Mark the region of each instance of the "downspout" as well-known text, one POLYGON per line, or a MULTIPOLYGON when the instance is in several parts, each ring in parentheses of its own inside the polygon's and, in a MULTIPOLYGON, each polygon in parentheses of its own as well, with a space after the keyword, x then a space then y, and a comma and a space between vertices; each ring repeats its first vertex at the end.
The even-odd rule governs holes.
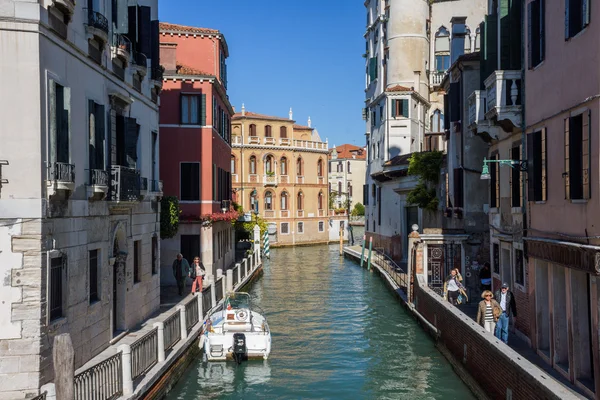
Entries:
MULTIPOLYGON (((526 66, 525 61, 525 18, 524 18, 526 10, 525 2, 522 2, 521 13, 521 93, 521 131, 522 129, 521 140, 522 144, 521 149, 521 160, 526 160, 527 149, 526 148, 526 123, 525 100, 525 70, 526 66)), ((526 179, 523 178, 521 183, 522 187, 523 199, 522 209, 523 214, 523 236, 526 236, 528 224, 526 219, 530 216, 527 212, 527 206, 528 202, 527 197, 527 190, 526 179)), ((527 172, 527 180, 530 178, 527 172)), ((526 255, 525 250, 523 255, 526 255)), ((521 173, 523 177, 525 174, 521 173)))

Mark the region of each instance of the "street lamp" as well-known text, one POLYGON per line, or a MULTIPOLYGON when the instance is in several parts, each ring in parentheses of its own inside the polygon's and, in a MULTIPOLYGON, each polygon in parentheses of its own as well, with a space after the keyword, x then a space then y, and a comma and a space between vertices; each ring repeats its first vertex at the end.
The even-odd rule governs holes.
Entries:
POLYGON ((489 160, 484 157, 482 171, 480 179, 487 180, 491 179, 491 174, 490 176, 488 164, 491 163, 497 163, 501 165, 508 165, 512 168, 518 169, 518 170, 523 172, 527 172, 527 160, 489 160))

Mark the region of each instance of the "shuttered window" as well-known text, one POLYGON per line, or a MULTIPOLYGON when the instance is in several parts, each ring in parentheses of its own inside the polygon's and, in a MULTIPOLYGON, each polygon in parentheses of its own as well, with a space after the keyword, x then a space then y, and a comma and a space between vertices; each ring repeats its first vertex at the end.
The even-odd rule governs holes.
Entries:
POLYGON ((547 201, 547 172, 546 155, 547 151, 546 142, 546 128, 527 135, 527 153, 528 167, 527 171, 528 201, 547 201))
POLYGON ((575 36, 585 28, 590 22, 590 0, 565 0, 565 40, 575 36))
POLYGON ((180 199, 183 201, 200 201, 200 164, 196 162, 191 163, 180 163, 180 199))
POLYGON ((463 173, 463 169, 457 167, 454 171, 454 206, 461 209, 464 205, 464 194, 463 173))
MULTIPOLYGON (((522 207, 522 173, 520 170, 519 165, 514 165, 511 169, 510 181, 511 191, 511 207, 522 207)), ((516 161, 520 160, 521 148, 520 145, 517 147, 512 147, 510 151, 510 159, 516 161)))
MULTIPOLYGON (((499 207, 499 179, 500 181, 499 172, 499 165, 496 161, 488 164, 489 171, 490 175, 490 207, 495 208, 499 207)), ((491 160, 498 160, 499 158, 497 154, 493 156, 492 155, 491 160)))
POLYGON ((98 268, 99 264, 98 249, 93 250, 89 251, 89 304, 93 303, 99 300, 98 279, 98 268))
POLYGON ((528 28, 528 67, 531 69, 540 64, 545 59, 545 0, 535 0, 528 4, 527 14, 528 28))
POLYGON ((565 143, 564 149, 565 157, 565 173, 563 174, 565 181, 565 198, 574 200, 591 198, 591 181, 590 176, 591 168, 590 129, 591 113, 588 109, 588 112, 565 119, 565 133, 564 131, 565 143))
POLYGON ((121 164, 132 168, 136 168, 138 163, 138 141, 139 137, 140 127, 135 118, 127 118, 126 116, 125 121, 126 130, 125 133, 125 164, 121 164))
POLYGON ((50 79, 49 97, 50 107, 50 126, 51 136, 50 140, 51 150, 51 158, 52 162, 69 163, 70 159, 69 139, 70 133, 70 88, 65 87, 50 79))
POLYGON ((378 78, 377 73, 378 75, 377 66, 377 57, 371 57, 369 61, 369 82, 375 81, 374 80, 378 78))
POLYGON ((202 125, 202 126, 206 125, 206 94, 182 94, 180 97, 181 124, 202 125))
POLYGON ((461 120, 461 90, 460 83, 456 82, 450 84, 449 97, 450 118, 450 122, 456 122, 461 120))
POLYGON ((401 116, 407 118, 409 118, 409 100, 407 99, 392 99, 392 108, 391 106, 392 113, 392 117, 396 117, 401 116))
POLYGON ((105 121, 104 106, 96 103, 92 100, 88 100, 89 124, 89 170, 98 169, 103 170, 105 167, 104 157, 105 137, 105 121))

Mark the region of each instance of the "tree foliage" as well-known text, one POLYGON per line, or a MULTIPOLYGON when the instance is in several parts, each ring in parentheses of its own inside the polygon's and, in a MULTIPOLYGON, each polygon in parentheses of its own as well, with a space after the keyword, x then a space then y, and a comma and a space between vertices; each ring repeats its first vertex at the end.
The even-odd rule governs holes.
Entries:
POLYGON ((356 203, 351 213, 352 216, 364 216, 365 214, 365 206, 359 202, 357 203, 356 203))
POLYGON ((166 196, 162 198, 161 203, 160 231, 161 239, 166 239, 173 238, 177 234, 178 230, 180 213, 179 204, 179 199, 175 196, 166 196))
POLYGON ((439 204, 435 187, 439 182, 440 176, 440 172, 443 162, 443 153, 439 151, 433 151, 431 152, 423 152, 411 154, 409 161, 408 175, 419 176, 419 182, 415 188, 407 194, 407 200, 410 204, 414 204, 423 209, 431 211, 436 211, 439 204))

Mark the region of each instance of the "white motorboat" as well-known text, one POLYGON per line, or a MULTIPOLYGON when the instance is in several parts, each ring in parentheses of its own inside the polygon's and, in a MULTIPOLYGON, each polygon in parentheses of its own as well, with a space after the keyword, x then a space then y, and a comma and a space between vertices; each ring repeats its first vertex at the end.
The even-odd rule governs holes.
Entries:
POLYGON ((269 327, 265 317, 252 309, 249 293, 240 292, 238 293, 229 293, 223 303, 222 309, 214 312, 207 319, 200 341, 200 347, 204 349, 204 355, 208 361, 216 361, 233 360, 238 363, 250 359, 267 359, 271 350, 271 337, 269 327))

